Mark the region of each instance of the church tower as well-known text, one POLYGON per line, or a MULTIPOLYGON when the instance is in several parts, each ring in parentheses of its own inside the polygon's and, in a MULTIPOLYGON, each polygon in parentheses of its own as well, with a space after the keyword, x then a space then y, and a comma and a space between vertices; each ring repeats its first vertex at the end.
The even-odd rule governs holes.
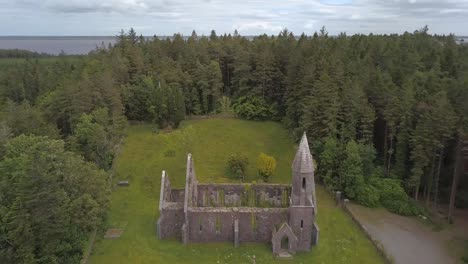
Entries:
POLYGON ((316 201, 314 175, 314 170, 313 159, 309 147, 306 133, 304 133, 301 140, 294 160, 292 166, 292 183, 291 200, 289 220, 289 225, 298 238, 298 250, 310 250, 312 239, 312 234, 314 226, 315 216, 317 212, 316 201))
POLYGON ((292 181, 292 205, 296 205, 307 206, 313 205, 316 213, 317 209, 316 204, 315 185, 314 178, 314 170, 313 159, 309 147, 305 131, 301 140, 294 160, 292 166, 292 172, 293 176, 292 181))

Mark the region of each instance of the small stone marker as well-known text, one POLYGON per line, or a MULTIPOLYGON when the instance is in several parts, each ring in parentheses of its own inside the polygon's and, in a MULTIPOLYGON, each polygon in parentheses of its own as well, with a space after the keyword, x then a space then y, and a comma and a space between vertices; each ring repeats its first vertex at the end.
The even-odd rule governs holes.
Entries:
POLYGON ((124 230, 122 229, 108 229, 105 234, 104 237, 105 238, 112 239, 119 238, 122 234, 124 230))
POLYGON ((336 203, 337 205, 341 205, 341 191, 336 191, 336 197, 335 195, 336 203))
POLYGON ((123 187, 129 186, 129 181, 120 181, 116 184, 119 186, 125 186, 123 187))

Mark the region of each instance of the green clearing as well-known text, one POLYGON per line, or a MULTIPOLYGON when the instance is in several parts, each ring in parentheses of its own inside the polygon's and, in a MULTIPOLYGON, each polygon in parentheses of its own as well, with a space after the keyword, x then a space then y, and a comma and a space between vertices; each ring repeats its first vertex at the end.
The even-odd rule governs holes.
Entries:
MULTIPOLYGON (((273 122, 256 122, 233 119, 206 119, 197 121, 185 121, 179 129, 167 134, 153 134, 150 125, 131 126, 120 154, 116 160, 114 181, 130 180, 130 187, 115 188, 112 194, 112 203, 107 226, 126 229, 120 239, 110 240, 102 239, 102 233, 96 243, 89 263, 251 263, 254 255, 257 263, 285 262, 274 259, 269 243, 244 243, 238 248, 234 248, 232 243, 191 244, 186 246, 175 240, 157 240, 155 232, 155 223, 158 217, 158 205, 161 171, 166 168, 173 187, 182 188, 185 180, 185 162, 188 151, 193 154, 197 176, 200 182, 233 182, 226 174, 226 162, 229 154, 242 151, 249 159, 246 181, 256 181, 260 179, 255 172, 256 159, 261 151, 273 156, 277 159, 277 169, 270 181, 278 183, 289 183, 291 178, 290 166, 295 154, 295 145, 281 125, 273 122)), ((296 254, 290 263, 384 263, 371 243, 362 232, 342 210, 335 207, 333 199, 319 186, 317 191, 318 209, 318 222, 320 230, 319 245, 312 248, 312 252, 296 254)))

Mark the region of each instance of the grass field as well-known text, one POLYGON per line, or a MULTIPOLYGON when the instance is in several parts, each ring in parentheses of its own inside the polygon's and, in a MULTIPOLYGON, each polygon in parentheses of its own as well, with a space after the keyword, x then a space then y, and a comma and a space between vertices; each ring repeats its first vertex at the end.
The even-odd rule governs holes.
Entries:
MULTIPOLYGON (((158 217, 158 205, 161 171, 166 168, 173 186, 182 188, 185 180, 185 162, 188 151, 193 154, 197 176, 199 182, 230 182, 235 181, 226 175, 226 159, 232 153, 243 152, 250 160, 246 181, 260 181, 255 172, 256 159, 261 151, 277 158, 277 170, 271 181, 277 183, 289 183, 291 178, 290 166, 295 154, 295 145, 281 125, 273 122, 255 122, 232 119, 208 119, 196 121, 185 121, 181 128, 168 134, 152 134, 150 125, 134 126, 129 128, 128 135, 115 164, 116 174, 113 181, 130 180, 130 186, 113 190, 111 208, 107 227, 112 228, 125 228, 124 234, 118 239, 113 240, 99 239, 96 243, 89 263, 251 263, 254 255, 257 263, 265 263, 284 262, 275 259, 271 252, 271 246, 267 243, 241 243, 240 248, 234 248, 232 243, 191 244, 186 246, 175 240, 157 240, 155 230, 155 223, 158 217)), ((289 263, 382 263, 382 259, 363 233, 342 210, 334 206, 332 198, 319 186, 317 191, 318 213, 317 219, 320 230, 319 245, 313 247, 311 252, 296 254, 289 263)))

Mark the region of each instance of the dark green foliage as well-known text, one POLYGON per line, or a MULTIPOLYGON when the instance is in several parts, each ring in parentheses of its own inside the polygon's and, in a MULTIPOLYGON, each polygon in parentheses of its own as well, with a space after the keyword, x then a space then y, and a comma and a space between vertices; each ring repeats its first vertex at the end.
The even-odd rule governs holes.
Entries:
POLYGON ((380 205, 380 201, 381 197, 380 191, 377 188, 370 184, 364 184, 358 187, 356 201, 360 204, 370 207, 376 207, 380 205))
MULTIPOLYGON (((155 86, 151 78, 147 77, 143 77, 140 84, 135 85, 131 85, 127 86, 124 90, 123 99, 125 103, 125 113, 127 117, 131 120, 144 120, 149 121, 153 118, 154 114, 151 108, 155 106, 152 104, 152 95, 155 94, 155 86)), ((153 100, 157 100, 155 97, 153 100)))
POLYGON ((34 58, 52 56, 44 53, 39 53, 27 50, 13 49, 0 49, 0 58, 34 58))
POLYGON ((386 208, 392 212, 399 214, 406 215, 416 215, 420 213, 420 209, 411 201, 398 180, 394 179, 384 178, 375 178, 371 180, 371 184, 377 189, 380 195, 380 203, 386 208))
POLYGON ((277 114, 274 106, 268 104, 265 100, 260 97, 250 96, 249 97, 245 96, 246 97, 241 97, 237 99, 237 101, 233 104, 233 108, 235 113, 238 117, 250 120, 261 120, 274 119, 277 114))
POLYGON ((7 101, 6 105, 4 106, 3 113, 0 114, 5 123, 10 129, 12 136, 17 136, 22 134, 31 135, 31 134, 48 136, 52 138, 57 138, 59 134, 57 130, 54 125, 47 122, 44 117, 40 110, 36 108, 31 106, 27 101, 22 102, 21 104, 17 104, 11 101, 7 101))
POLYGON ((244 180, 245 176, 246 168, 249 162, 248 163, 248 158, 244 155, 240 153, 236 153, 229 156, 228 161, 228 168, 230 173, 233 177, 237 179, 244 180))
MULTIPOLYGON (((179 33, 169 39, 143 39, 132 28, 129 32, 121 31, 113 47, 97 49, 86 56, 61 56, 44 58, 38 54, 19 51, 0 51, 0 56, 17 58, 0 60, 0 162, 6 162, 7 144, 22 134, 65 139, 65 149, 81 155, 101 168, 109 169, 125 131, 126 120, 149 122, 158 129, 177 127, 186 115, 209 115, 229 110, 230 101, 236 116, 253 120, 282 120, 295 139, 307 131, 318 165, 317 177, 330 189, 344 191, 347 196, 367 206, 382 205, 397 213, 414 214, 417 210, 406 193, 419 200, 422 192, 428 208, 436 205, 438 200, 446 200, 456 158, 454 152, 456 135, 464 135, 468 129, 468 46, 456 45, 453 36, 431 36, 425 28, 400 35, 362 35, 329 37, 325 29, 309 37, 305 35, 296 38, 285 29, 276 36, 262 35, 249 40, 238 34, 219 36, 213 31, 209 37, 199 36, 194 32, 186 41, 179 33)), ((21 256, 21 262, 77 262, 80 257, 77 243, 81 242, 83 230, 92 227, 86 220, 65 231, 69 237, 65 243, 45 249, 31 245, 28 241, 54 240, 57 234, 30 232, 33 228, 48 228, 31 225, 29 220, 0 225, 0 233, 8 227, 10 237, 0 236, 2 250, 7 243, 4 239, 17 239, 15 243, 25 245, 16 252, 8 252, 8 257, 21 256)), ((72 208, 85 208, 89 215, 73 212, 78 218, 89 218, 92 223, 100 213, 92 209, 103 204, 92 195, 74 198, 52 185, 50 194, 51 212, 47 211, 59 224, 70 219, 61 217, 63 211, 72 208), (70 207, 62 208, 59 200, 67 201, 70 207)), ((42 183, 34 180, 21 182, 22 187, 32 185, 31 190, 12 194, 32 200, 40 196, 42 183)), ((456 201, 466 201, 466 183, 462 182, 456 201)), ((18 210, 18 219, 27 219, 29 212, 18 210)), ((106 192, 106 188, 98 184, 93 190, 106 192)), ((3 206, 0 210, 0 221, 6 220, 3 206)), ((0 174, 0 184, 6 181, 8 174, 0 174)), ((84 186, 93 189, 92 180, 84 186)), ((81 175, 70 168, 70 175, 81 175)))
MULTIPOLYGON (((113 159, 113 147, 116 142, 113 142, 112 127, 111 128, 107 109, 103 108, 98 108, 90 114, 83 114, 80 118, 74 130, 74 135, 69 138, 69 142, 76 140, 76 151, 83 154, 86 160, 95 162, 100 168, 109 169, 113 159)), ((122 127, 117 129, 123 129, 122 127)))
POLYGON ((415 215, 421 212, 413 202, 412 202, 402 187, 399 181, 395 179, 383 178, 383 168, 374 166, 375 154, 375 150, 372 146, 349 141, 344 149, 334 138, 326 138, 322 146, 319 157, 318 172, 326 186, 332 190, 341 190, 349 198, 354 200, 360 204, 370 207, 384 206, 386 208, 395 213, 406 215, 415 215))
POLYGON ((363 169, 363 174, 364 178, 368 179, 374 175, 374 164, 376 157, 376 152, 375 148, 371 145, 367 144, 358 144, 359 152, 359 154, 361 158, 363 169))
POLYGON ((341 181, 338 174, 339 162, 341 155, 341 146, 337 145, 336 139, 330 137, 326 138, 319 156, 318 172, 319 177, 328 188, 332 190, 336 190, 341 189, 341 181))
POLYGON ((352 199, 357 198, 360 190, 365 183, 364 181, 362 160, 359 151, 359 147, 357 143, 351 140, 346 146, 344 154, 344 159, 340 168, 340 173, 341 185, 343 186, 346 196, 352 199))
POLYGON ((109 183, 109 176, 93 164, 85 162, 76 154, 64 150, 64 141, 56 140, 51 140, 45 137, 29 136, 23 135, 13 139, 7 144, 5 156, 0 163, 0 216, 0 255, 5 256, 8 263, 76 263, 80 261, 84 243, 88 237, 88 233, 99 225, 105 214, 108 205, 109 183))

